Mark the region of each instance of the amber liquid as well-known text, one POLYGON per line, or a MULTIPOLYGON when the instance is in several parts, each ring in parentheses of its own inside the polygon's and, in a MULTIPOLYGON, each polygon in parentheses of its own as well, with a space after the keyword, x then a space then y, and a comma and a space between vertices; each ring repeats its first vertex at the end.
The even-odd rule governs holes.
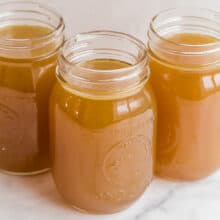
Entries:
MULTIPOLYGON (((53 174, 58 190, 71 205, 81 210, 98 213, 110 213, 118 211, 128 206, 141 195, 152 179, 152 175, 155 120, 155 104, 150 89, 143 89, 128 97, 116 99, 100 100, 83 97, 75 95, 73 91, 68 91, 59 81, 54 88, 51 99, 51 138, 53 161, 53 174)), ((100 59, 79 64, 87 68, 97 70, 109 70, 127 67, 129 64, 115 60, 106 60, 100 59)))
MULTIPOLYGON (((171 62, 168 62, 156 56, 150 51, 151 82, 156 95, 158 107, 158 124, 157 147, 157 152, 156 173, 162 177, 186 180, 192 180, 201 178, 210 174, 220 166, 220 137, 219 139, 220 125, 219 113, 220 107, 220 69, 219 65, 213 65, 205 66, 206 63, 216 57, 213 55, 207 55, 199 57, 189 56, 182 56, 173 55, 166 58, 171 62), (198 65, 190 68, 190 63, 196 62, 198 65)), ((210 36, 195 34, 189 34, 178 34, 170 37, 169 40, 180 44, 188 44, 197 46, 198 49, 202 44, 214 43, 219 40, 210 36)))
MULTIPOLYGON (((43 57, 51 52, 52 45, 49 47, 38 50, 29 50, 27 54, 22 54, 16 57, 13 56, 9 57, 0 56, 0 169, 7 172, 17 174, 24 174, 37 173, 49 168, 49 155, 48 151, 49 139, 48 116, 48 109, 49 95, 52 88, 55 76, 56 54, 45 58, 43 57)), ((42 36, 50 32, 49 28, 38 26, 32 26, 24 25, 22 26, 10 26, 0 29, 0 38, 25 39, 30 39, 42 36)))

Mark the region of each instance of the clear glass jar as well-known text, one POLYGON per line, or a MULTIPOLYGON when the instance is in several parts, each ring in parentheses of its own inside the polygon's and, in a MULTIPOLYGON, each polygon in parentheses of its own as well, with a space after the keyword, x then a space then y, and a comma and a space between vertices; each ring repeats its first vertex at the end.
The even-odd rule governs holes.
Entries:
POLYGON ((64 40, 64 25, 62 17, 52 10, 38 3, 17 1, 0 4, 0 100, 0 169, 5 172, 14 174, 25 175, 34 174, 46 171, 50 167, 49 160, 49 140, 48 113, 49 97, 55 78, 55 70, 58 51, 64 40))
POLYGON ((53 161, 52 170, 55 182, 59 191, 68 202, 74 207, 84 211, 98 213, 110 213, 118 211, 128 206, 142 194, 147 186, 151 181, 153 173, 153 163, 156 113, 154 97, 148 82, 148 64, 145 45, 129 35, 108 31, 98 31, 80 34, 64 44, 58 64, 57 81, 51 96, 50 115, 52 154, 53 161))
POLYGON ((188 8, 182 8, 167 10, 157 15, 152 19, 148 35, 149 39, 148 45, 149 49, 151 76, 151 82, 156 96, 158 107, 158 124, 157 147, 156 172, 159 176, 183 180, 193 180, 207 176, 220 167, 220 140, 219 136, 220 124, 219 112, 220 106, 220 24, 219 22, 220 14, 214 11, 204 9, 188 8))

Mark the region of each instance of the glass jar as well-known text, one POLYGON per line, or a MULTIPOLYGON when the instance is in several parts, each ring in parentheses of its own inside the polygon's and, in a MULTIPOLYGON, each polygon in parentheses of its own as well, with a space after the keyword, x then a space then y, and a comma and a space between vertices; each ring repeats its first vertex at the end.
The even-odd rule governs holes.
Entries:
POLYGON ((157 146, 156 173, 160 176, 167 178, 172 178, 182 180, 194 180, 207 176, 220 167, 220 140, 219 136, 220 124, 219 112, 220 108, 220 23, 218 22, 220 18, 220 14, 211 10, 190 8, 184 8, 180 9, 171 9, 163 12, 153 18, 151 22, 148 35, 149 39, 148 45, 149 49, 151 76, 151 82, 156 96, 158 107, 158 125, 157 146))
POLYGON ((153 164, 156 112, 154 98, 148 82, 148 65, 145 46, 138 40, 128 35, 116 32, 106 31, 93 32, 80 34, 64 44, 61 55, 58 62, 57 81, 52 93, 50 108, 50 117, 52 153, 52 171, 58 190, 73 207, 84 211, 98 213, 110 213, 118 211, 128 206, 142 194, 147 186, 151 181, 153 172, 153 164))
POLYGON ((0 4, 0 106, 0 169, 8 173, 26 175, 39 173, 45 171, 50 167, 49 160, 49 138, 48 113, 49 97, 55 78, 55 69, 58 51, 63 42, 64 23, 62 18, 52 10, 38 3, 28 2, 21 2, 11 2, 0 4))

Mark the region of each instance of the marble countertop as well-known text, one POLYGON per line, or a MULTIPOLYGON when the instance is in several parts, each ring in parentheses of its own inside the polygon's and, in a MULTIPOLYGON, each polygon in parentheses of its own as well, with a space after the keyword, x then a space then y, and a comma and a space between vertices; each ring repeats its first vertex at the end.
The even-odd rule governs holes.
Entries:
POLYGON ((89 215, 78 213, 65 204, 59 195, 56 190, 50 174, 49 173, 42 175, 31 177, 19 177, 0 174, 0 219, 3 220, 114 220, 198 220, 220 220, 220 170, 211 176, 203 180, 195 182, 187 183, 170 182, 159 179, 155 179, 142 197, 128 209, 120 213, 109 215, 89 215))

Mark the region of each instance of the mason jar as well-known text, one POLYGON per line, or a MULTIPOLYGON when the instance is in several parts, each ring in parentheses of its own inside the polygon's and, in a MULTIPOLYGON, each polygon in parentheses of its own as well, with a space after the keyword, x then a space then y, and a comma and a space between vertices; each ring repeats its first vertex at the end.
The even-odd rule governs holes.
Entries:
POLYGON ((79 34, 65 43, 58 61, 57 81, 52 93, 50 107, 50 122, 52 158, 52 172, 58 190, 66 200, 75 208, 84 211, 98 213, 110 213, 118 211, 128 206, 138 198, 145 190, 152 180, 153 171, 156 113, 154 96, 148 81, 149 75, 148 62, 145 45, 133 37, 122 33, 107 31, 96 31, 92 32, 79 34))
POLYGON ((219 136, 220 124, 219 112, 220 104, 220 14, 214 11, 206 9, 185 8, 167 10, 158 14, 152 19, 148 33, 149 39, 148 46, 148 50, 150 58, 151 82, 156 96, 158 107, 158 123, 157 142, 156 173, 160 176, 167 178, 182 180, 194 180, 208 176, 220 167, 220 140, 219 136))
POLYGON ((49 140, 48 111, 49 97, 55 78, 55 70, 58 51, 63 42, 64 34, 64 25, 62 17, 52 10, 38 3, 18 1, 0 4, 0 100, 0 170, 7 173, 23 175, 34 174, 45 171, 50 167, 49 160, 49 140))

